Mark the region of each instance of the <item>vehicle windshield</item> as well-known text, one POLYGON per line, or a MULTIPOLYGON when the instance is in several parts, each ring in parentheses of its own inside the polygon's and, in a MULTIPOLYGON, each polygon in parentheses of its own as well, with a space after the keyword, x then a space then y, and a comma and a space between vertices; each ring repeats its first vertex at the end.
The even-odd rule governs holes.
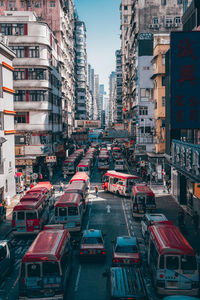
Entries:
POLYGON ((121 246, 117 245, 115 251, 115 252, 120 253, 138 253, 138 251, 137 246, 131 245, 121 246))
POLYGON ((20 220, 24 220, 25 219, 25 215, 24 211, 19 211, 17 214, 17 219, 20 220))
POLYGON ((129 186, 133 186, 135 182, 134 183, 134 179, 128 179, 127 182, 128 187, 129 186))
POLYGON ((100 237, 85 237, 84 239, 83 237, 83 242, 81 243, 86 244, 102 244, 103 242, 102 238, 100 237))
POLYGON ((197 261, 195 256, 190 256, 185 255, 181 256, 181 269, 187 271, 192 270, 196 270, 197 268, 197 261))
POLYGON ((108 158, 104 157, 103 158, 99 158, 99 162, 107 162, 108 160, 108 158))
POLYGON ((59 208, 59 216, 62 217, 66 217, 67 215, 67 208, 63 207, 61 208, 59 208))
POLYGON ((27 273, 28 277, 40 277, 40 263, 30 263, 29 265, 28 263, 27 269, 27 273))
POLYGON ((26 219, 29 220, 37 219, 37 213, 35 212, 26 212, 26 219))
POLYGON ((138 195, 137 198, 137 203, 140 204, 145 204, 145 196, 138 195))
POLYGON ((147 204, 155 204, 155 198, 152 196, 147 196, 146 201, 147 204))
POLYGON ((81 173, 82 171, 85 172, 83 171, 88 171, 88 167, 79 167, 78 169, 81 173))
POLYGON ((59 267, 58 262, 43 262, 43 276, 54 275, 56 275, 60 274, 59 269, 59 267))
POLYGON ((179 256, 166 256, 166 268, 170 270, 175 270, 179 269, 179 256))
POLYGON ((68 207, 68 216, 73 216, 78 215, 78 208, 76 207, 68 207))

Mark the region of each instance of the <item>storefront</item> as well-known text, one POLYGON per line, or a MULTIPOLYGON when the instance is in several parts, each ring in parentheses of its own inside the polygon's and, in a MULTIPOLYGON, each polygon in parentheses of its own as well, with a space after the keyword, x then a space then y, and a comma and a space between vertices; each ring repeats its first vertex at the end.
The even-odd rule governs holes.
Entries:
POLYGON ((186 207, 188 214, 192 215, 196 209, 200 215, 200 186, 200 146, 183 142, 176 140, 172 140, 172 166, 171 170, 172 186, 172 194, 177 202, 186 207))

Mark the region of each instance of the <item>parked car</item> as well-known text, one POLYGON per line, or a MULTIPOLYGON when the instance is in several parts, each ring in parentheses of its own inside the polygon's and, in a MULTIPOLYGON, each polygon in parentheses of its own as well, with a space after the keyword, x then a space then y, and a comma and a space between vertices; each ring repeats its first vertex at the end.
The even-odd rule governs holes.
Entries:
POLYGON ((146 241, 148 240, 148 234, 149 236, 148 227, 157 223, 163 222, 164 221, 168 221, 168 220, 164 214, 160 213, 146 213, 143 217, 141 221, 141 226, 142 234, 146 241))
POLYGON ((80 245, 80 251, 79 255, 80 259, 89 257, 90 258, 94 257, 95 258, 105 258, 106 253, 104 243, 103 235, 101 231, 102 230, 89 229, 83 231, 83 234, 80 245))
POLYGON ((110 292, 111 299, 119 299, 123 300, 130 299, 139 300, 143 300, 147 299, 144 285, 142 277, 139 269, 137 268, 125 267, 112 267, 108 275, 110 282, 111 289, 110 292))
POLYGON ((112 264, 113 266, 130 265, 140 264, 140 255, 138 247, 138 243, 136 237, 124 236, 120 236, 122 237, 117 237, 113 242, 113 253, 112 264))
POLYGON ((2 282, 7 274, 10 272, 13 266, 14 260, 14 250, 12 245, 10 241, 6 240, 1 240, 0 243, 0 278, 0 282, 2 282))

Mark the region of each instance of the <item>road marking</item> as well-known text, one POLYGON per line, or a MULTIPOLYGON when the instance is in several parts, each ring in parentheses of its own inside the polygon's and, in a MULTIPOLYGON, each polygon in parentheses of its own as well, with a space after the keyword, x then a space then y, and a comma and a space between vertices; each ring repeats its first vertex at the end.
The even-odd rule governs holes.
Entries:
POLYGON ((106 206, 107 212, 107 213, 111 213, 111 206, 109 205, 106 206))
POLYGON ((74 291, 77 292, 78 291, 78 287, 80 278, 81 270, 81 265, 79 265, 78 274, 77 272, 77 277, 75 285, 75 287, 74 291))
POLYGON ((123 200, 121 201, 122 207, 124 214, 125 219, 128 232, 128 235, 131 236, 131 235, 128 222, 126 214, 124 205, 123 200))
POLYGON ((53 214, 49 222, 50 224, 52 221, 54 216, 53 214))

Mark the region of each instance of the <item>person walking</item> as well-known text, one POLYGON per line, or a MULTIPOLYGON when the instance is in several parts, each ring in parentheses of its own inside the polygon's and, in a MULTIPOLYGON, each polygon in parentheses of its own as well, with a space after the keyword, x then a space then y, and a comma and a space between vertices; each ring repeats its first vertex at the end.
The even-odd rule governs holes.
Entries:
POLYGON ((63 194, 63 186, 64 186, 62 181, 60 182, 59 193, 62 192, 63 194))
POLYGON ((194 225, 195 232, 196 236, 198 233, 199 221, 199 217, 197 213, 197 212, 196 210, 192 218, 192 221, 194 225))
POLYGON ((96 185, 95 188, 96 197, 98 197, 98 193, 99 189, 98 185, 96 185))

